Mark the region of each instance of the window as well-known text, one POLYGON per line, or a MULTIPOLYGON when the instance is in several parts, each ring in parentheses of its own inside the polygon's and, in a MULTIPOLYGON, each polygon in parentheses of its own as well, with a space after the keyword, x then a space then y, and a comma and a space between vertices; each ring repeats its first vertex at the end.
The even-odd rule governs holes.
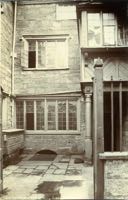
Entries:
POLYGON ((50 38, 41 38, 37 39, 35 38, 31 39, 27 38, 26 39, 24 38, 22 42, 23 43, 22 47, 21 56, 21 65, 24 67, 31 69, 35 68, 36 69, 60 69, 67 68, 68 66, 68 42, 66 37, 56 37, 58 38, 52 37, 48 37, 50 38))
POLYGON ((56 16, 57 20, 63 20, 76 19, 76 6, 72 5, 57 5, 56 8, 56 16))
MULTIPOLYGON (((123 22, 120 18, 120 17, 113 13, 109 12, 104 12, 100 11, 102 12, 98 12, 90 13, 92 12, 87 12, 87 19, 81 19, 83 20, 87 20, 86 24, 87 24, 87 36, 83 35, 88 38, 86 39, 87 43, 86 45, 90 47, 105 46, 112 46, 125 45, 126 43, 125 36, 126 38, 125 31, 123 26, 123 22)), ((83 30, 86 32, 84 28, 83 30)), ((84 24, 83 22, 82 24, 84 24)))
POLYGON ((21 129, 24 128, 24 106, 23 101, 18 101, 16 104, 16 117, 17 121, 16 119, 16 124, 17 128, 21 129))
POLYGON ((24 128, 26 127, 26 130, 46 130, 44 131, 51 130, 55 130, 59 131, 64 130, 74 130, 74 131, 78 129, 78 100, 74 99, 66 99, 68 100, 58 99, 54 100, 50 99, 44 99, 40 100, 25 100, 24 103, 20 100, 16 102, 17 129, 18 128, 24 128), (25 122, 25 127, 24 126, 24 120, 25 122))

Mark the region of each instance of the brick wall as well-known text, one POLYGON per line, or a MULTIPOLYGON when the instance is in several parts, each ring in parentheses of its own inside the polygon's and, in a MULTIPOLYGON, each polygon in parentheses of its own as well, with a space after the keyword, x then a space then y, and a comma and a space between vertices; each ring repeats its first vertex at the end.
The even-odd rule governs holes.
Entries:
POLYGON ((77 24, 77 20, 64 20, 56 21, 56 4, 46 4, 44 5, 18 5, 17 22, 17 30, 16 47, 16 51, 18 55, 17 59, 15 61, 15 93, 20 95, 25 94, 39 94, 59 92, 68 91, 73 91, 80 90, 80 73, 79 75, 80 67, 79 48, 78 43, 77 24), (53 70, 43 71, 23 71, 21 67, 21 43, 20 38, 25 34, 29 35, 33 34, 38 35, 42 35, 69 34, 70 38, 69 39, 69 54, 68 52, 69 69, 61 70, 57 70, 51 71, 53 70))

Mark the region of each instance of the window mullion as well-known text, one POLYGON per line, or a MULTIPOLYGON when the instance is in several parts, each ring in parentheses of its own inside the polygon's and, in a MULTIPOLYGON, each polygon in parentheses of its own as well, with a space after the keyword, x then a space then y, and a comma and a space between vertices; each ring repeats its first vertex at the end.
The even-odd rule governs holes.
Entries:
POLYGON ((118 46, 118 30, 117 17, 118 16, 114 15, 115 23, 115 45, 118 46))
POLYGON ((58 101, 56 99, 56 106, 55 110, 56 120, 56 130, 58 130, 58 101))
POLYGON ((45 41, 45 66, 47 69, 47 41, 45 41))
POLYGON ((38 41, 36 39, 36 68, 38 68, 38 41))
POLYGON ((45 123, 45 128, 43 129, 48 130, 48 116, 47 103, 46 99, 45 97, 44 104, 44 110, 45 120, 44 125, 45 123))
POLYGON ((103 40, 104 36, 103 21, 103 12, 101 10, 100 15, 101 27, 101 31, 100 42, 102 47, 104 44, 104 38, 103 40))
POLYGON ((26 101, 24 101, 24 128, 26 131, 26 101))
POLYGON ((68 100, 66 100, 66 130, 69 130, 69 111, 68 104, 68 100))
POLYGON ((37 130, 37 112, 36 105, 36 101, 34 101, 34 130, 37 130))

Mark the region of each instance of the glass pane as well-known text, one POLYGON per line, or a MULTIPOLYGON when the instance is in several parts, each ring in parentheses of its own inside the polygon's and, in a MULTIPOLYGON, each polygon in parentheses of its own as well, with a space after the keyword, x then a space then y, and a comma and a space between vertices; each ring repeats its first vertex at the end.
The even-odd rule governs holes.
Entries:
POLYGON ((47 41, 46 48, 46 64, 47 68, 51 68, 56 67, 56 61, 55 63, 56 59, 56 53, 55 55, 56 51, 56 42, 54 41, 47 41))
POLYGON ((106 25, 104 26, 109 25, 115 25, 115 18, 113 13, 103 13, 103 25, 106 25))
POLYGON ((47 102, 48 110, 48 130, 56 130, 56 122, 55 107, 55 101, 49 101, 47 102))
POLYGON ((31 68, 36 68, 36 41, 34 40, 29 40, 29 47, 28 60, 28 67, 31 68))
POLYGON ((57 41, 56 44, 56 65, 57 63, 56 67, 59 68, 63 68, 68 66, 66 66, 67 54, 66 49, 66 45, 65 41, 57 41))
POLYGON ((77 130, 77 102, 75 101, 70 101, 69 104, 69 130, 77 130))
POLYGON ((103 30, 104 32, 104 45, 115 45, 115 27, 111 26, 105 26, 103 30))
POLYGON ((26 101, 26 129, 29 130, 34 130, 34 102, 32 101, 26 101))
POLYGON ((43 68, 46 67, 46 62, 45 64, 46 60, 46 42, 40 41, 38 43, 38 66, 39 68, 43 68))
POLYGON ((58 129, 61 130, 66 130, 66 102, 64 101, 59 101, 58 104, 58 129))
POLYGON ((88 46, 95 47, 95 46, 99 46, 101 42, 101 36, 100 21, 100 14, 98 13, 88 13, 88 46))
POLYGON ((44 101, 38 101, 36 102, 37 110, 36 108, 37 114, 37 130, 44 130, 44 120, 45 122, 44 117, 44 101))
POLYGON ((18 129, 22 128, 21 129, 24 128, 24 106, 22 101, 18 101, 17 103, 16 101, 16 124, 17 128, 20 128, 18 129))

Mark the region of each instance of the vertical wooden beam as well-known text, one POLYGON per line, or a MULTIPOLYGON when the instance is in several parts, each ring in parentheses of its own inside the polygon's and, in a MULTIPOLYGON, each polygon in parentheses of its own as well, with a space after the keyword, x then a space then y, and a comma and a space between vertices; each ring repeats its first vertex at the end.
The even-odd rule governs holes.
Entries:
POLYGON ((120 141, 120 151, 122 151, 122 82, 120 82, 119 85, 119 118, 120 132, 120 139, 119 137, 120 141))
POLYGON ((3 191, 3 153, 2 148, 3 144, 3 140, 2 137, 3 139, 2 134, 2 89, 0 86, 0 193, 4 192, 3 191))
POLYGON ((113 93, 113 83, 111 80, 111 151, 114 151, 114 99, 113 96, 114 98, 113 93))
POLYGON ((103 64, 102 60, 99 58, 98 58, 95 63, 94 68, 95 66, 95 72, 94 70, 95 75, 94 82, 94 93, 93 98, 94 106, 94 195, 95 199, 104 199, 104 163, 99 158, 99 153, 105 152, 104 151, 104 127, 103 104, 103 67, 102 69, 103 64))
POLYGON ((87 45, 87 12, 86 11, 82 11, 82 12, 81 16, 82 14, 81 19, 82 23, 81 24, 81 35, 82 39, 81 37, 81 42, 80 46, 82 47, 86 47, 87 45))

